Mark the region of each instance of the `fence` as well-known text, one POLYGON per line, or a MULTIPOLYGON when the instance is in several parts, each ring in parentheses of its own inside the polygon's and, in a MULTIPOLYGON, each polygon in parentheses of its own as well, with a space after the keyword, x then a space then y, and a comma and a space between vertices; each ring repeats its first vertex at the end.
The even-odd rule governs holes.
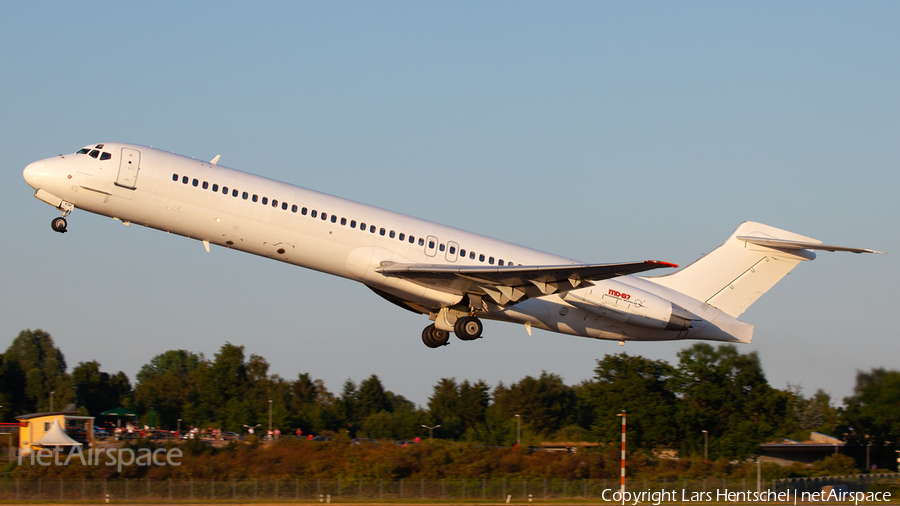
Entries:
MULTIPOLYGON (((566 499, 577 500, 612 500, 612 494, 619 490, 619 479, 571 480, 554 478, 532 479, 508 479, 376 480, 274 479, 266 480, 148 480, 20 479, 0 478, 0 501, 81 501, 94 503, 216 501, 283 501, 338 502, 415 500, 439 500, 454 502, 485 500, 498 501, 542 501, 566 499)), ((709 493, 714 501, 718 492, 757 492, 757 482, 751 479, 663 480, 653 481, 634 479, 627 481, 626 491, 633 493, 648 492, 647 502, 652 501, 649 494, 666 491, 671 495, 663 496, 663 502, 679 502, 697 493, 709 493)), ((844 490, 865 492, 874 485, 882 487, 900 487, 900 474, 766 480, 761 485, 762 491, 783 492, 788 490, 801 492, 818 491, 827 486, 840 487, 844 490)))

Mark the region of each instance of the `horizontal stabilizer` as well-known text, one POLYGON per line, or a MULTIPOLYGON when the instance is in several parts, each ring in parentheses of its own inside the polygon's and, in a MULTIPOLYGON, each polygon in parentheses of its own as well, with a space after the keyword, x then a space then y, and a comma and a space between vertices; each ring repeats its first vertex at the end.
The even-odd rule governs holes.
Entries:
POLYGON ((790 250, 808 249, 813 250, 821 250, 833 252, 842 252, 884 254, 886 253, 869 249, 857 248, 829 245, 800 241, 795 241, 749 236, 737 236, 736 239, 750 243, 779 249, 790 250))

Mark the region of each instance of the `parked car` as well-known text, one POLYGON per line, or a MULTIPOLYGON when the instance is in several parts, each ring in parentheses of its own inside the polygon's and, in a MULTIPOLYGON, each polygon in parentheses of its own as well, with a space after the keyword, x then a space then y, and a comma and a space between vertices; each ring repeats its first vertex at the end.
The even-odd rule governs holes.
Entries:
POLYGON ((313 441, 324 442, 332 441, 334 438, 330 436, 326 436, 320 435, 321 436, 316 436, 312 439, 313 441))

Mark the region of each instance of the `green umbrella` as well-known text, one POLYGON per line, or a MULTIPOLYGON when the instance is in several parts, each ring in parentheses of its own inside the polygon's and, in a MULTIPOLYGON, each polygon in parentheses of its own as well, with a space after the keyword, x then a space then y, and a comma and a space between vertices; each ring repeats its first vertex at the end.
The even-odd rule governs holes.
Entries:
POLYGON ((125 409, 120 407, 106 411, 101 413, 102 416, 131 416, 136 417, 137 413, 125 409))

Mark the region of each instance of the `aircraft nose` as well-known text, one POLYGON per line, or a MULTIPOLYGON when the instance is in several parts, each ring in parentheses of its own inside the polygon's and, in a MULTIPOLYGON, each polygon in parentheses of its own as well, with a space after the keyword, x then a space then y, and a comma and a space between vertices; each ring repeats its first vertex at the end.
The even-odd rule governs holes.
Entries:
POLYGON ((39 162, 29 164, 24 170, 23 175, 24 179, 30 186, 36 190, 41 188, 44 174, 44 165, 39 162))

